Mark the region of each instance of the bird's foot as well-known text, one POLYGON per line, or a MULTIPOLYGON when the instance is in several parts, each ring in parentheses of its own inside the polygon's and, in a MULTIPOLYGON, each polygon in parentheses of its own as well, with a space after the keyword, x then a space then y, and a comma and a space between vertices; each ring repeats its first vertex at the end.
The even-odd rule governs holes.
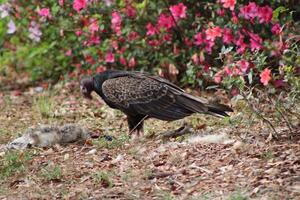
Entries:
POLYGON ((129 133, 132 140, 137 140, 144 136, 144 131, 142 130, 132 130, 134 131, 130 131, 130 133, 129 133))
POLYGON ((164 138, 170 138, 174 137, 173 138, 184 135, 191 132, 191 128, 193 128, 189 125, 184 123, 183 126, 182 126, 179 128, 175 130, 168 131, 163 133, 162 136, 164 138))

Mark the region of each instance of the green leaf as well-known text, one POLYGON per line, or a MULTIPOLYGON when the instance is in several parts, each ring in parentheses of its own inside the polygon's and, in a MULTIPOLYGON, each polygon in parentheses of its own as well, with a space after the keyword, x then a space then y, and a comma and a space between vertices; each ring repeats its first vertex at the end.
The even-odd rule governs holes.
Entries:
POLYGON ((273 11, 273 16, 272 20, 274 21, 278 21, 279 19, 278 18, 281 13, 288 11, 288 9, 282 6, 281 6, 277 8, 273 11))

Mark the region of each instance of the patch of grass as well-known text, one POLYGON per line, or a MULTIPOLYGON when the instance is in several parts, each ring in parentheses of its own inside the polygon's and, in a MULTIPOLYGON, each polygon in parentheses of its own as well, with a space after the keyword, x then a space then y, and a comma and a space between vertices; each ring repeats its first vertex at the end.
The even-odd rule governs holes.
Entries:
POLYGON ((269 161, 270 160, 274 158, 275 158, 275 157, 272 151, 267 151, 263 152, 261 156, 263 160, 269 161))
POLYGON ((5 154, 0 160, 0 178, 3 179, 8 177, 12 175, 17 172, 21 172, 25 170, 26 168, 26 162, 30 160, 31 159, 31 155, 29 153, 20 151, 13 151, 5 154))
POLYGON ((58 180, 62 179, 63 176, 61 167, 57 165, 53 166, 55 167, 46 167, 42 169, 40 174, 45 180, 49 181, 54 180, 58 180))
POLYGON ((8 191, 8 188, 5 187, 5 188, 1 186, 0 189, 0 195, 6 195, 8 191))
POLYGON ((97 172, 93 174, 92 173, 92 177, 93 181, 97 184, 101 184, 101 185, 106 188, 109 187, 113 187, 114 185, 110 177, 111 175, 105 172, 97 172))
POLYGON ((174 200, 175 199, 172 194, 168 191, 163 190, 159 190, 157 196, 158 196, 160 200, 174 200))
POLYGON ((38 96, 34 101, 34 108, 37 112, 41 114, 42 117, 44 117, 48 118, 52 116, 53 109, 54 105, 54 102, 51 96, 43 95, 42 96, 38 96))
POLYGON ((131 177, 132 179, 133 177, 134 176, 132 171, 127 171, 129 172, 124 172, 121 177, 124 182, 126 182, 130 181, 131 177))
POLYGON ((114 138, 110 141, 105 138, 101 137, 97 140, 94 140, 93 143, 95 145, 99 148, 105 148, 112 149, 121 148, 125 143, 129 141, 129 137, 128 134, 123 134, 118 137, 119 138, 114 138))
POLYGON ((139 152, 137 148, 131 148, 128 150, 128 154, 134 157, 137 157, 139 152))
POLYGON ((226 199, 229 200, 248 200, 248 198, 239 191, 233 193, 226 199))
POLYGON ((10 134, 9 131, 3 128, 1 128, 0 131, 0 144, 4 144, 8 142, 6 141, 10 138, 10 134))

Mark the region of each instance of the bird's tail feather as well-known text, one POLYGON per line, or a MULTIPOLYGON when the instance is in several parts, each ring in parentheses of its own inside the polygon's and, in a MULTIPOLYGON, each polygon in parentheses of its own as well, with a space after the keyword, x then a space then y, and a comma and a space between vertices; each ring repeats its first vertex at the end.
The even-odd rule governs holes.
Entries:
POLYGON ((179 102, 187 108, 192 111, 198 113, 203 113, 212 115, 218 117, 223 117, 230 116, 225 112, 233 112, 233 111, 229 106, 222 104, 213 102, 209 102, 208 100, 198 97, 196 97, 186 93, 183 93, 185 94, 179 96, 178 99, 179 102))

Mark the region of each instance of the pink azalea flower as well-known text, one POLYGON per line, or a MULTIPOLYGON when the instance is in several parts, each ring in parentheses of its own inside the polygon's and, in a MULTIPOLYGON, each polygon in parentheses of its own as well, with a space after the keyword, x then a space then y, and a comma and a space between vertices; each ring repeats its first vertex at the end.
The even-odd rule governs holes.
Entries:
POLYGON ((110 7, 112 4, 112 0, 104 0, 106 6, 110 7))
POLYGON ((262 38, 259 38, 261 37, 257 34, 252 33, 248 33, 250 37, 250 45, 251 51, 260 50, 262 47, 262 38))
POLYGON ((51 16, 49 8, 43 8, 39 10, 38 13, 41 17, 50 18, 51 16))
POLYGON ((267 23, 271 21, 272 20, 273 12, 272 8, 268 6, 263 6, 265 7, 260 7, 258 11, 258 16, 260 24, 261 23, 265 23, 265 22, 267 23))
POLYGON ((166 42, 171 41, 172 38, 170 34, 164 34, 162 37, 162 39, 166 42))
POLYGON ((15 33, 16 29, 16 26, 13 20, 10 20, 8 24, 7 25, 8 30, 7 31, 8 34, 12 34, 15 33))
POLYGON ((232 69, 232 74, 235 76, 242 75, 242 73, 240 69, 236 66, 235 65, 232 69))
POLYGON ((130 59, 129 62, 128 66, 131 68, 135 68, 136 66, 136 62, 134 57, 130 59))
POLYGON ((225 73, 229 76, 233 75, 232 74, 232 71, 230 67, 229 66, 225 66, 224 69, 225 73))
POLYGON ((255 2, 250 2, 249 4, 240 8, 240 13, 243 17, 244 16, 245 19, 248 19, 253 20, 258 14, 259 7, 257 6, 255 2))
POLYGON ((180 49, 176 46, 178 45, 173 45, 173 54, 175 55, 179 55, 180 53, 180 49))
POLYGON ((115 58, 113 53, 110 51, 109 51, 106 53, 105 60, 107 63, 114 63, 115 62, 115 58))
POLYGON ((168 71, 170 75, 176 75, 180 72, 179 71, 173 63, 172 63, 168 65, 168 71))
POLYGON ((236 3, 236 0, 221 0, 221 4, 222 3, 224 8, 228 8, 233 11, 236 3))
POLYGON ((77 11, 78 12, 80 12, 81 9, 85 9, 87 6, 87 0, 74 0, 73 3, 73 9, 77 11))
POLYGON ((270 70, 267 68, 263 70, 260 75, 260 82, 263 83, 264 86, 268 85, 268 84, 271 79, 271 70, 270 70))
POLYGON ((93 34, 99 30, 99 27, 97 19, 93 19, 92 17, 91 22, 92 23, 90 23, 88 28, 91 33, 92 34, 93 34))
POLYGON ((206 44, 205 49, 209 55, 210 54, 212 53, 212 47, 214 46, 215 42, 210 40, 206 40, 205 43, 206 44))
POLYGON ((128 37, 129 41, 132 41, 138 39, 139 37, 138 33, 134 31, 133 31, 129 33, 128 37))
POLYGON ((196 52, 194 55, 193 53, 193 56, 191 58, 194 64, 197 65, 200 63, 200 60, 196 52))
POLYGON ((221 71, 219 71, 215 74, 214 79, 215 82, 217 83, 221 83, 224 71, 223 73, 222 69, 221 71))
POLYGON ((125 59, 122 55, 119 59, 119 62, 124 66, 128 65, 127 64, 127 62, 126 57, 125 59))
POLYGON ((223 38, 222 38, 224 43, 227 44, 228 44, 232 43, 234 39, 231 29, 227 28, 224 28, 223 31, 223 38))
POLYGON ((241 54, 243 54, 245 51, 247 47, 247 46, 244 41, 244 34, 243 36, 240 32, 238 33, 239 37, 235 42, 235 43, 238 47, 237 52, 241 54))
POLYGON ((193 43, 189 38, 185 37, 184 40, 185 45, 189 47, 192 47, 193 45, 193 43))
POLYGON ((32 21, 28 30, 29 32, 29 33, 28 37, 34 41, 37 42, 41 41, 40 40, 41 35, 42 37, 42 32, 40 31, 39 26, 35 21, 32 21))
POLYGON ((78 35, 78 37, 82 35, 83 32, 81 30, 77 30, 75 33, 77 37, 78 35))
POLYGON ((96 68, 96 73, 101 73, 105 71, 106 71, 106 67, 102 65, 96 68))
POLYGON ((250 63, 248 61, 244 60, 241 60, 236 63, 239 65, 240 69, 243 73, 246 73, 248 70, 250 66, 250 63))
POLYGON ((111 23, 114 24, 118 25, 121 24, 122 19, 120 14, 118 12, 114 11, 113 10, 112 15, 111 23))
POLYGON ((122 19, 120 14, 118 12, 114 11, 112 13, 111 23, 111 27, 114 32, 118 35, 121 35, 121 23, 122 19))
POLYGON ((222 17, 224 16, 225 12, 225 10, 223 9, 218 9, 217 12, 218 15, 222 17))
POLYGON ((153 47, 156 47, 162 44, 163 43, 159 40, 150 40, 146 42, 149 43, 147 44, 153 47))
POLYGON ((150 23, 149 23, 146 25, 147 31, 146 35, 149 36, 155 35, 157 32, 156 28, 150 23))
POLYGON ((235 87, 233 87, 230 92, 232 96, 236 96, 240 93, 239 88, 235 87))
POLYGON ((72 54, 72 50, 70 49, 66 51, 65 54, 65 55, 70 57, 72 54))
POLYGON ((120 49, 119 48, 118 41, 114 40, 112 41, 111 42, 111 46, 116 50, 120 49))
POLYGON ((195 45, 199 45, 204 44, 205 40, 202 33, 201 32, 194 35, 194 43, 195 45))
POLYGON ((170 10, 173 16, 176 21, 180 19, 181 18, 186 18, 186 11, 187 7, 182 3, 180 3, 176 5, 170 7, 170 10))
POLYGON ((0 18, 4 18, 8 16, 11 9, 11 4, 9 3, 2 3, 4 4, 0 4, 0 18))
POLYGON ((246 50, 247 46, 243 41, 238 48, 237 51, 239 54, 244 54, 246 50))
POLYGON ((165 14, 161 13, 163 14, 159 14, 161 15, 159 16, 157 24, 158 28, 164 28, 168 30, 175 26, 174 20, 173 20, 172 16, 165 14))
POLYGON ((136 15, 136 10, 133 6, 129 5, 127 5, 126 8, 126 15, 131 18, 134 18, 136 15))
POLYGON ((203 71, 207 73, 210 71, 210 66, 207 64, 206 63, 203 67, 203 71))
POLYGON ((222 35, 222 29, 220 27, 216 26, 217 27, 210 28, 205 31, 206 35, 206 39, 212 41, 216 41, 214 40, 218 37, 221 37, 222 35))
POLYGON ((281 31, 281 27, 279 23, 276 23, 276 24, 272 26, 271 32, 276 35, 279 35, 281 31))
POLYGON ((84 45, 89 46, 96 45, 100 44, 100 37, 97 35, 91 35, 88 40, 84 42, 84 45))
POLYGON ((235 24, 236 24, 240 21, 239 20, 235 13, 233 12, 232 11, 232 16, 231 21, 235 24))
POLYGON ((59 5, 62 6, 64 5, 64 0, 59 0, 59 5))

